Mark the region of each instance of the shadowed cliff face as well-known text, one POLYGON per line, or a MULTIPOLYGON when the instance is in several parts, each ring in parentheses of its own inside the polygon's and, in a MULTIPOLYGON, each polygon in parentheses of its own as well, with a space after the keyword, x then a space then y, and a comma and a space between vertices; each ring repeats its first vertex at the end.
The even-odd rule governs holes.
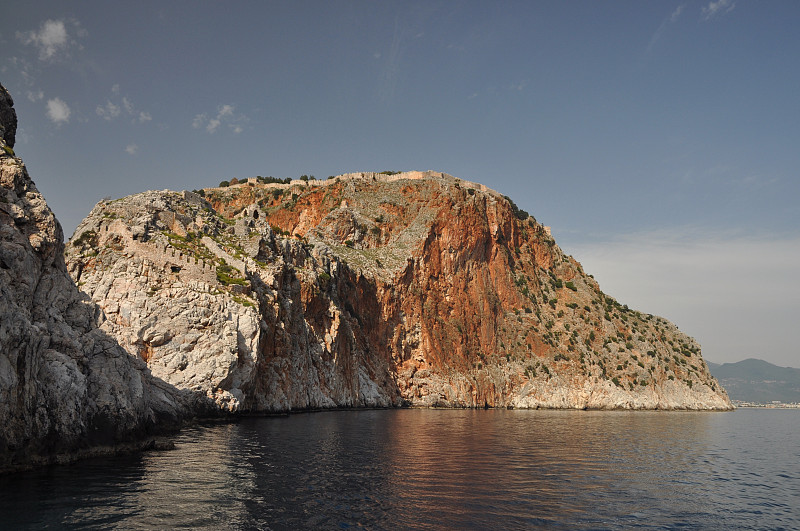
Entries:
POLYGON ((14 104, 12 97, 4 87, 0 84, 0 136, 9 148, 13 148, 15 144, 15 137, 17 126, 17 118, 16 113, 13 108, 14 104))
MULTIPOLYGON (((62 460, 96 446, 136 445, 142 437, 174 427, 193 405, 188 394, 151 378, 145 364, 129 355, 111 337, 96 327, 96 307, 75 285, 68 275, 63 256, 64 245, 61 227, 31 180, 21 160, 15 157, 6 136, 0 138, 0 471, 33 464, 62 460)), ((0 85, 0 133, 14 135, 16 119, 9 94, 0 85)))
POLYGON ((67 250, 69 269, 83 290, 105 311, 104 329, 148 363, 154 374, 175 385, 204 391, 223 408, 282 411, 299 408, 400 405, 474 407, 729 409, 726 393, 709 374, 697 344, 664 319, 628 309, 605 295, 575 260, 563 254, 546 229, 504 197, 482 186, 435 172, 410 172, 397 175, 349 174, 323 182, 280 184, 247 183, 193 193, 151 192, 99 204, 77 229, 67 250))

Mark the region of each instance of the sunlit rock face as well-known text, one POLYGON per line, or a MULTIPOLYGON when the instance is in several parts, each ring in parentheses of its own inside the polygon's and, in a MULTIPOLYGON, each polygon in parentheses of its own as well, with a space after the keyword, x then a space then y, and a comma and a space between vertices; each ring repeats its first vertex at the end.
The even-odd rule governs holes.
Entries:
POLYGON ((101 329, 148 366, 153 375, 172 385, 206 395, 224 411, 285 411, 310 408, 396 406, 641 409, 731 409, 729 398, 708 371, 697 343, 664 319, 627 308, 605 294, 574 258, 564 255, 545 228, 507 198, 485 187, 437 172, 352 173, 321 181, 270 182, 259 179, 191 192, 149 192, 98 204, 76 231, 67 248, 67 265, 74 280, 101 310, 101 329))
POLYGON ((86 295, 79 291, 67 272, 63 255, 64 247, 61 227, 31 179, 22 161, 14 155, 13 146, 16 118, 11 95, 0 85, 0 176, 0 471, 61 459, 100 445, 112 448, 121 444, 131 444, 151 434, 176 426, 190 411, 200 407, 190 395, 151 377, 145 364, 120 347, 116 339, 96 326, 97 308, 86 295))

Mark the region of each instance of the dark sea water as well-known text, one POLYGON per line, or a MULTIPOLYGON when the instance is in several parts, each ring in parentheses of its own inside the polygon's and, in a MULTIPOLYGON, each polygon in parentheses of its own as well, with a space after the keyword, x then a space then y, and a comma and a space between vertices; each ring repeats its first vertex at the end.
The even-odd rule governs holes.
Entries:
POLYGON ((194 427, 175 437, 176 450, 93 460, 0 478, 0 526, 4 529, 78 528, 101 529, 161 529, 184 528, 243 529, 341 529, 361 527, 376 529, 522 529, 533 528, 592 529, 641 528, 729 529, 800 529, 800 410, 741 410, 729 413, 478 410, 388 410, 309 413, 282 417, 242 419, 239 423, 194 427))

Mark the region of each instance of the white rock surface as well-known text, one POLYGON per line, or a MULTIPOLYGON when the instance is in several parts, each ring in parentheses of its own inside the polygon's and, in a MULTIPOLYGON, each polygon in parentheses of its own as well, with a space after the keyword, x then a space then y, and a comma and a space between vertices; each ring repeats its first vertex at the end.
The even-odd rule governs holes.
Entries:
MULTIPOLYGON (((131 444, 160 431, 176 428, 195 406, 192 396, 151 376, 144 363, 128 354, 113 337, 96 327, 97 308, 75 285, 68 275, 63 258, 63 234, 60 226, 30 178, 21 160, 13 156, 12 146, 0 136, 0 471, 69 457, 101 445, 107 448, 131 444)), ((0 117, 13 115, 13 101, 0 85, 0 117)), ((0 130, 8 134, 12 124, 6 119, 0 130)))

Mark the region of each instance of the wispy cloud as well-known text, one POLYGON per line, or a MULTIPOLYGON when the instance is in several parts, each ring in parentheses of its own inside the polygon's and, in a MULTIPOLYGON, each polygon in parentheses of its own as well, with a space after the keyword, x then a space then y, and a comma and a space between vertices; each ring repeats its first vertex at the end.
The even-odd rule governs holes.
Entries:
POLYGON ((796 279, 800 266, 800 235, 781 236, 728 234, 683 227, 670 230, 626 235, 609 241, 578 246, 569 250, 583 265, 586 272, 594 274, 604 292, 635 309, 664 316, 698 338, 704 346, 704 356, 716 361, 736 361, 749 357, 760 357, 781 365, 797 365, 793 322, 800 313, 800 282, 796 279))
POLYGON ((98 105, 96 109, 96 114, 106 120, 110 121, 116 118, 121 114, 121 110, 119 106, 115 104, 108 100, 104 106, 98 105))
POLYGON ((715 17, 732 11, 735 7, 736 3, 731 0, 719 0, 715 1, 711 1, 707 6, 702 8, 702 12, 703 20, 708 20, 715 17))
POLYGON ((681 4, 670 14, 670 16, 663 21, 659 27, 651 37, 647 49, 648 54, 661 37, 668 27, 678 21, 686 5, 681 4))
POLYGON ((673 12, 670 17, 670 22, 676 22, 680 16, 685 7, 685 5, 679 5, 673 12))
POLYGON ((36 102, 42 100, 44 97, 44 93, 41 89, 37 91, 28 91, 26 94, 27 99, 32 102, 36 102))
POLYGON ((220 107, 215 115, 211 117, 206 113, 197 114, 192 121, 192 127, 196 129, 205 129, 208 133, 213 134, 222 126, 226 126, 228 129, 237 134, 243 132, 243 126, 248 120, 245 115, 235 113, 235 106, 226 104, 220 107))
POLYGON ((126 153, 130 155, 134 155, 138 152, 139 148, 135 143, 130 143, 132 144, 127 145, 125 149, 126 153))
POLYGON ((75 37, 82 37, 87 34, 76 20, 55 20, 47 19, 39 29, 25 32, 17 32, 16 37, 24 44, 36 47, 39 53, 39 59, 43 61, 53 60, 60 55, 65 54, 73 47, 80 47, 75 37))
POLYGON ((60 125, 68 122, 71 114, 71 111, 68 105, 58 97, 48 100, 47 105, 47 116, 51 121, 57 125, 60 125))
POLYGON ((130 118, 133 123, 144 123, 152 120, 152 116, 149 112, 138 110, 127 95, 120 97, 120 87, 117 83, 111 87, 112 96, 108 99, 104 105, 98 105, 96 108, 96 114, 107 121, 113 120, 123 115, 123 113, 130 118))

